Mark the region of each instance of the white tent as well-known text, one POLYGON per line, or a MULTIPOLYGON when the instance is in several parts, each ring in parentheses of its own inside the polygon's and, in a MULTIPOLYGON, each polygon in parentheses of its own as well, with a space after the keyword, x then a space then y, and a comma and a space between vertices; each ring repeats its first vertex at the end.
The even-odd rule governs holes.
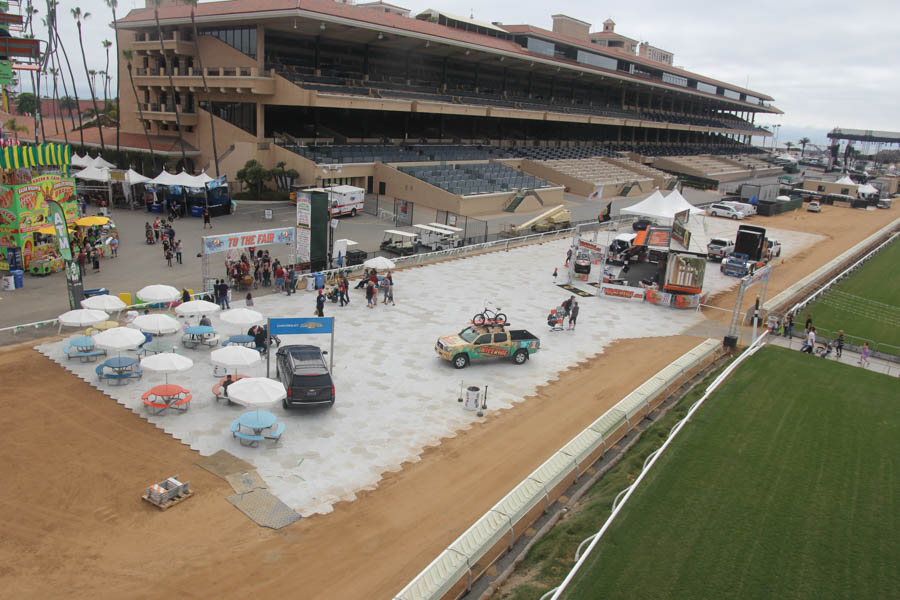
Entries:
POLYGON ((115 165, 103 159, 101 155, 99 155, 90 162, 91 166, 100 168, 115 169, 116 167, 115 165))
POLYGON ((207 183, 215 179, 211 177, 204 171, 199 175, 194 178, 201 184, 201 187, 207 183))
POLYGON ((866 183, 867 184, 859 185, 857 189, 857 193, 861 195, 867 195, 879 193, 879 189, 870 184, 866 183))
POLYGON ((648 197, 635 205, 620 210, 620 214, 642 216, 663 223, 670 223, 677 213, 690 208, 692 214, 699 214, 704 212, 689 204, 677 190, 673 190, 668 196, 664 197, 658 189, 648 197))
POLYGON ((171 174, 164 170, 157 176, 157 177, 151 180, 151 183, 159 185, 163 185, 167 186, 172 185, 182 185, 176 181, 176 176, 171 174))
POLYGON ((82 157, 76 153, 71 157, 70 162, 71 166, 82 168, 90 166, 91 160, 89 156, 82 157))
POLYGON ((203 188, 206 182, 213 180, 208 175, 204 174, 197 176, 193 176, 183 171, 177 175, 173 175, 163 170, 157 177, 152 180, 152 183, 159 185, 172 186, 179 186, 193 188, 203 188))
POLYGON ((109 170, 105 168, 100 168, 93 166, 89 166, 77 173, 73 176, 77 179, 107 183, 110 179, 109 170))
POLYGON ((835 181, 835 183, 845 185, 856 185, 856 183, 847 175, 845 175, 839 179, 835 181))
POLYGON ((128 185, 135 185, 151 181, 151 179, 142 175, 131 169, 129 169, 125 174, 125 179, 128 185))

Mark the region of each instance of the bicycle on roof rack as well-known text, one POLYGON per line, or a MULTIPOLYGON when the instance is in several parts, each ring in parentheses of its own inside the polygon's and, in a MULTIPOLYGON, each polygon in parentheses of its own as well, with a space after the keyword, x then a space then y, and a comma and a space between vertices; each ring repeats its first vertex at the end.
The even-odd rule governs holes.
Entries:
POLYGON ((474 326, 491 325, 503 325, 507 324, 507 315, 501 312, 501 307, 495 305, 492 310, 488 308, 488 304, 486 301, 482 312, 478 313, 471 319, 474 326))

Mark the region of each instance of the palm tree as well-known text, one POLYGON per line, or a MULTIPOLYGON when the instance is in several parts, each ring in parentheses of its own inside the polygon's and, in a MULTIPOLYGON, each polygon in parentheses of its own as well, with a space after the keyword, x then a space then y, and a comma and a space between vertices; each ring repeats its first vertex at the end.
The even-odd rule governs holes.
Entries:
MULTIPOLYGON (((52 93, 55 107, 54 114, 54 123, 55 133, 57 136, 59 132, 60 106, 58 94, 58 82, 59 70, 55 66, 55 61, 52 52, 49 54, 50 60, 54 66, 49 67, 48 71, 52 79, 53 84, 52 88, 53 92, 52 93)), ((63 133, 67 145, 68 143, 67 133, 66 130, 65 123, 63 120, 63 133)))
POLYGON ((16 97, 14 103, 17 113, 21 115, 34 114, 36 109, 37 101, 35 94, 28 92, 21 92, 16 97))
POLYGON ((200 0, 189 0, 191 5, 190 14, 196 53, 201 75, 203 87, 203 91, 206 97, 206 103, 209 114, 210 122, 210 128, 216 177, 220 176, 218 156, 216 145, 214 117, 211 102, 209 89, 207 85, 204 66, 203 67, 202 56, 199 46, 199 36, 195 18, 195 8, 200 0))
POLYGON ((27 127, 23 125, 19 125, 14 117, 7 120, 3 125, 4 130, 10 132, 14 133, 16 141, 18 141, 18 132, 27 132, 27 127))
POLYGON ((52 38, 54 53, 61 70, 62 63, 59 59, 58 53, 58 49, 62 49, 68 73, 73 86, 74 100, 68 96, 67 85, 64 75, 62 78, 64 96, 63 101, 63 106, 67 108, 71 119, 73 108, 78 116, 80 138, 82 150, 84 147, 84 142, 81 111, 77 91, 77 86, 65 46, 63 45, 58 32, 57 13, 57 0, 48 0, 48 28, 52 28, 50 35, 52 38))
MULTIPOLYGON (((113 17, 113 23, 116 41, 117 71, 116 81, 117 81, 116 97, 117 103, 120 96, 118 70, 118 56, 119 52, 118 39, 117 20, 116 11, 118 4, 117 0, 105 0, 107 6, 111 9, 113 17)), ((117 118, 116 137, 116 150, 119 151, 120 147, 120 122, 117 118)))
POLYGON ((793 145, 796 145, 789 141, 787 141, 786 143, 785 141, 785 146, 788 152, 790 152, 791 148, 795 146, 793 145))
POLYGON ((122 54, 127 63, 126 66, 131 86, 136 102, 141 127, 145 134, 153 165, 153 170, 155 173, 155 156, 152 145, 149 129, 146 125, 143 116, 142 106, 133 78, 132 67, 133 51, 129 50, 123 50, 122 54))
POLYGON ((811 142, 810 138, 806 137, 802 137, 799 141, 800 146, 801 145, 802 149, 801 154, 801 158, 803 158, 805 154, 805 146, 811 142))
MULTIPOLYGON (((109 77, 108 78, 109 68, 109 49, 112 45, 112 42, 109 40, 103 40, 101 43, 105 50, 106 58, 106 62, 105 69, 101 72, 105 77, 105 84, 108 83, 109 77)), ((104 84, 104 101, 108 96, 108 86, 104 84)))
POLYGON ((170 100, 172 104, 176 119, 176 123, 182 158, 182 167, 186 168, 187 163, 179 109, 176 100, 176 95, 171 65, 166 57, 163 34, 159 18, 159 10, 162 0, 151 0, 154 8, 154 15, 160 47, 161 57, 161 64, 165 69, 168 77, 170 100))
MULTIPOLYGON (((94 107, 95 113, 99 115, 100 111, 97 102, 93 84, 86 60, 86 56, 83 43, 82 22, 90 17, 90 13, 86 12, 82 13, 81 8, 77 7, 70 10, 77 27, 80 47, 83 60, 83 64, 85 72, 88 76, 89 89, 94 107)), ((98 120, 98 130, 100 142, 101 152, 105 151, 105 146, 102 129, 98 120)))
MULTIPOLYGON (((34 17, 38 12, 33 6, 31 0, 28 0, 25 8, 26 14, 26 20, 23 29, 29 32, 22 37, 34 39, 33 27, 34 17)), ((39 143, 38 134, 38 123, 43 134, 44 125, 41 116, 41 111, 40 100, 35 105, 34 111, 35 127, 34 126, 35 143, 39 143)), ((37 78, 37 82, 35 85, 35 79, 34 72, 30 73, 32 88, 39 100, 40 96, 40 83, 42 64, 38 71, 37 78)))

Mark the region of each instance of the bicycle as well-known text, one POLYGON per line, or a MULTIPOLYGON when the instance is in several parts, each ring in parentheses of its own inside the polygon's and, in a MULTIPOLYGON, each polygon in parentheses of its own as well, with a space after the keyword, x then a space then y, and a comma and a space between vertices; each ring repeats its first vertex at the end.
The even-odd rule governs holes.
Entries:
POLYGON ((487 324, 492 325, 503 325, 507 323, 507 316, 501 312, 501 307, 497 306, 496 305, 495 310, 489 310, 486 302, 482 312, 475 315, 472 320, 474 325, 479 326, 487 324))

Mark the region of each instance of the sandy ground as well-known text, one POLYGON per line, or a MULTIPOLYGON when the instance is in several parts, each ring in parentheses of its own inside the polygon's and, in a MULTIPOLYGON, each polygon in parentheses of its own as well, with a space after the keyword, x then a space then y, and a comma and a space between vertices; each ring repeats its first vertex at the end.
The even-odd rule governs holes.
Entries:
MULTIPOLYGON (((232 492, 227 483, 193 465, 199 455, 28 347, 10 348, 0 354, 0 366, 7 375, 0 450, 4 484, 0 497, 6 525, 0 548, 0 583, 5 597, 136 598, 173 594, 191 598, 290 595, 303 598, 385 598, 396 592, 490 506, 573 435, 654 372, 700 341, 692 336, 616 341, 601 355, 577 365, 511 411, 504 411, 425 452, 421 460, 385 478, 375 491, 362 493, 357 501, 337 504, 333 513, 304 519, 277 532, 260 528, 224 500, 232 492), (146 484, 177 473, 198 491, 195 497, 163 514, 138 499, 146 484)), ((776 269, 768 293, 773 294, 895 218, 898 210, 870 212, 828 208, 821 214, 785 215, 761 221, 770 226, 824 235, 826 239, 776 269)), ((731 308, 734 292, 724 292, 713 303, 731 308)))

